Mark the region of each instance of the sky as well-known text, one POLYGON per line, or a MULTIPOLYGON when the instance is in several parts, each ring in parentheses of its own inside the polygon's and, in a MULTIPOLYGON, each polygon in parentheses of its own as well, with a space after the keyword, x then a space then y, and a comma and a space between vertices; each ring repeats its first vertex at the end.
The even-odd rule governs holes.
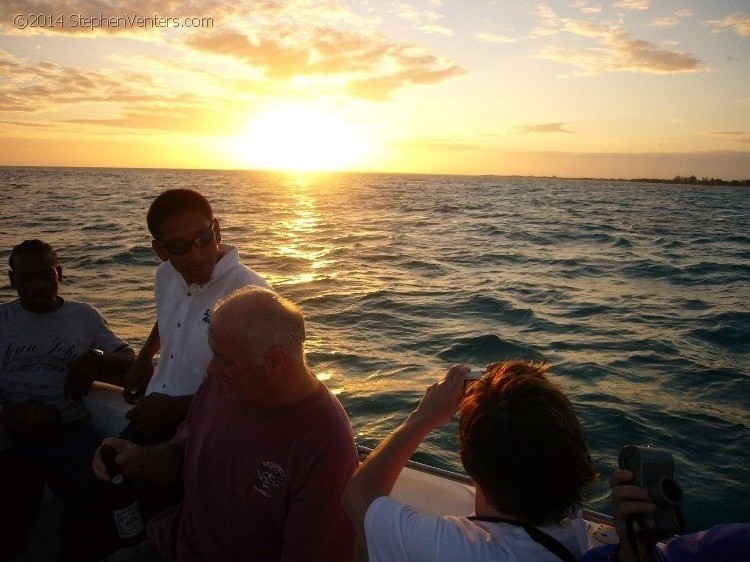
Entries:
POLYGON ((243 0, 2 0, 0 7, 0 165, 319 170, 617 178, 671 178, 677 175, 729 179, 750 179, 750 2, 746 0, 549 0, 545 1, 503 0, 243 0))

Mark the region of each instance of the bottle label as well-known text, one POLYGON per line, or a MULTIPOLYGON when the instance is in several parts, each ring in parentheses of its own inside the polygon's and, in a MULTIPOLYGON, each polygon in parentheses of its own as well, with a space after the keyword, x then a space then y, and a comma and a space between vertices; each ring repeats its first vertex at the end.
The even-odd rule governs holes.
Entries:
POLYGON ((144 527, 142 516, 136 501, 125 508, 117 510, 113 510, 113 515, 115 524, 118 534, 122 539, 126 539, 134 537, 141 533, 144 527))

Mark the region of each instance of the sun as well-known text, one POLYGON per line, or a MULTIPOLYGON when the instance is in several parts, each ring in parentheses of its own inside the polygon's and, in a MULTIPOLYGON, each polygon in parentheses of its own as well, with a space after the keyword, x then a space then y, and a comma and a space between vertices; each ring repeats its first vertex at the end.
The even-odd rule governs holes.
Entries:
POLYGON ((232 148, 238 158, 244 165, 256 169, 303 172, 334 171, 344 171, 354 169, 364 163, 370 149, 366 136, 357 130, 352 123, 330 110, 310 105, 279 103, 259 113, 250 120, 244 133, 232 141, 232 148))

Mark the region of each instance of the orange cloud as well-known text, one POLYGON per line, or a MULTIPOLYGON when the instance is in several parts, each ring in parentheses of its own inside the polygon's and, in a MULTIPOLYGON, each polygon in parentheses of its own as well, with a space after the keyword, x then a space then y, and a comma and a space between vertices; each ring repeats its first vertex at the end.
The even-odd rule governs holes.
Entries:
POLYGON ((561 133, 572 134, 571 131, 565 130, 564 123, 547 123, 549 124, 528 125, 520 127, 520 132, 525 133, 561 133))
POLYGON ((329 28, 318 28, 311 31, 308 38, 296 36, 297 44, 291 45, 286 33, 280 33, 279 41, 261 40, 251 40, 248 36, 234 31, 206 37, 192 37, 185 44, 202 52, 222 55, 251 65, 265 68, 268 76, 277 79, 290 78, 294 76, 337 76, 341 82, 348 85, 348 91, 358 97, 375 101, 387 99, 392 92, 401 87, 412 84, 433 84, 465 72, 462 68, 452 62, 440 59, 419 48, 406 44, 391 44, 381 37, 354 31, 342 31, 329 28))
POLYGON ((711 20, 706 22, 706 25, 713 27, 717 33, 726 29, 731 29, 738 35, 745 37, 750 37, 750 14, 732 13, 722 20, 711 20))

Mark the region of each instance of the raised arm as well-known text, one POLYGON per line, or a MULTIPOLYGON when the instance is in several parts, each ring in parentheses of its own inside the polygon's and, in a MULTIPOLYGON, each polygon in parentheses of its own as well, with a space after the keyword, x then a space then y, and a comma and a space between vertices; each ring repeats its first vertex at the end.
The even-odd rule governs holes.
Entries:
POLYGON ((352 521, 359 536, 364 539, 364 523, 365 515, 371 503, 378 497, 390 494, 401 471, 424 437, 434 429, 446 424, 452 419, 458 409, 463 393, 463 381, 470 368, 464 365, 455 365, 447 372, 444 379, 430 386, 418 406, 400 426, 378 445, 362 464, 350 480, 342 498, 342 503, 352 521))

